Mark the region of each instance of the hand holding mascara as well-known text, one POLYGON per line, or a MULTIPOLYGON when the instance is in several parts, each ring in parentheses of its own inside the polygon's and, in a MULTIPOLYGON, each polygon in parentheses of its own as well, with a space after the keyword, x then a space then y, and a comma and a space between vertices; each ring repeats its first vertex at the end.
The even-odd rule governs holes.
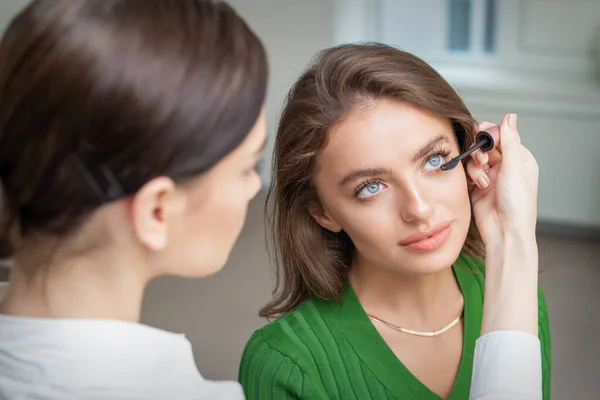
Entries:
POLYGON ((538 165, 530 151, 522 145, 516 123, 517 115, 511 114, 504 117, 500 126, 484 123, 480 125, 480 130, 488 133, 493 141, 492 150, 485 146, 483 135, 479 136, 476 144, 460 156, 468 152, 472 156, 468 158, 467 173, 476 184, 472 189, 471 198, 475 220, 485 243, 502 241, 507 235, 534 237, 537 211, 538 165), (478 146, 481 151, 471 150, 478 146))
MULTIPOLYGON (((474 186, 471 192, 472 209, 477 227, 485 244, 486 283, 483 318, 481 329, 482 334, 502 329, 528 332, 535 336, 538 336, 538 300, 537 296, 538 274, 538 250, 535 232, 536 228, 539 168, 533 155, 522 143, 517 127, 517 115, 511 114, 504 117, 499 127, 499 136, 495 148, 489 152, 474 152, 467 166, 468 175, 477 179, 485 175, 489 184, 474 186)), ((482 124, 480 128, 489 132, 492 124, 482 124)))
MULTIPOLYGON (((444 171, 450 170, 456 167, 459 162, 471 154, 475 151, 479 149, 483 152, 488 152, 494 149, 495 145, 493 136, 488 132, 484 131, 480 131, 476 136, 476 142, 473 146, 448 162, 441 166, 441 169, 444 171)), ((497 126, 496 129, 497 132, 497 126)))

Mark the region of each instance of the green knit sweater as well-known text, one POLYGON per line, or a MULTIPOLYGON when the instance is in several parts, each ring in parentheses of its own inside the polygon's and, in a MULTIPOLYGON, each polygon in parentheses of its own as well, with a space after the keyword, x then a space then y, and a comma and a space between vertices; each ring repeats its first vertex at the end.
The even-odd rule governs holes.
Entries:
MULTIPOLYGON (((434 393, 416 378, 400 361, 382 338, 366 314, 350 285, 341 303, 324 301, 314 297, 309 298, 297 309, 256 331, 245 347, 239 372, 239 379, 248 400, 283 399, 339 399, 343 400, 396 399, 441 400, 440 396, 434 393)), ((461 400, 469 398, 475 343, 480 334, 483 306, 484 277, 483 266, 462 255, 458 260, 466 269, 456 264, 453 268, 464 297, 464 335, 463 352, 457 377, 449 400, 461 400)), ((543 293, 539 289, 539 335, 542 347, 543 383, 543 400, 550 400, 551 345, 546 303, 543 293)))

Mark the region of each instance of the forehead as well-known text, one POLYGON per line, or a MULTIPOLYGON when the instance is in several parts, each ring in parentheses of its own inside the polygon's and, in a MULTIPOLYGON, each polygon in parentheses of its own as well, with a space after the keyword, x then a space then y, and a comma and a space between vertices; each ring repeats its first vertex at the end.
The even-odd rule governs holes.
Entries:
POLYGON ((338 169, 381 166, 387 162, 410 162, 415 152, 424 146, 433 139, 441 135, 447 136, 452 144, 455 140, 451 125, 447 119, 430 114, 406 103, 390 100, 380 100, 372 106, 351 112, 346 119, 336 126, 329 132, 328 143, 319 156, 319 167, 338 169))

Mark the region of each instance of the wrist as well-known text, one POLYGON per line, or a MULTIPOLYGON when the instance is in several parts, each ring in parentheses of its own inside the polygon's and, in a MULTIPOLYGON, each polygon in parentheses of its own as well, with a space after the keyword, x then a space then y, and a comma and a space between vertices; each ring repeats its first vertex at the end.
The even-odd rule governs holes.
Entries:
POLYGON ((498 330, 519 330, 537 335, 537 314, 538 310, 537 297, 538 275, 538 257, 537 242, 534 236, 514 235, 506 235, 499 241, 492 244, 486 251, 486 271, 484 313, 482 328, 482 333, 498 330))
POLYGON ((538 252, 537 239, 535 233, 525 232, 512 232, 508 233, 504 233, 495 240, 489 241, 486 246, 486 258, 488 258, 492 261, 501 262, 503 264, 510 259, 514 259, 529 260, 537 262, 538 252))

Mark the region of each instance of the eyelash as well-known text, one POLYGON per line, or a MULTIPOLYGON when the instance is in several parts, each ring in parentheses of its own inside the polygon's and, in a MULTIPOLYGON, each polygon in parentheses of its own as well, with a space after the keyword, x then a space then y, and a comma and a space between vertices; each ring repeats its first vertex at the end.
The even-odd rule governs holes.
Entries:
POLYGON ((359 193, 364 189, 370 185, 375 184, 381 184, 383 185, 382 181, 378 179, 373 179, 366 181, 361 184, 355 189, 354 193, 354 197, 356 197, 359 201, 363 202, 372 200, 380 196, 381 191, 376 194, 372 196, 366 197, 363 198, 359 197, 359 193))
MULTIPOLYGON (((442 158, 442 162, 437 168, 427 172, 439 172, 441 171, 440 167, 446 162, 448 158, 452 151, 442 147, 432 149, 432 152, 425 157, 424 160, 423 167, 427 162, 433 158, 438 156, 442 158)), ((362 183, 356 188, 354 192, 354 196, 361 202, 370 201, 376 199, 383 192, 380 191, 372 196, 362 198, 358 196, 361 191, 370 185, 375 184, 383 184, 381 179, 371 179, 362 183)))
POLYGON ((433 158, 438 156, 442 158, 442 163, 435 169, 428 171, 431 172, 441 172, 440 167, 448 161, 448 157, 450 156, 451 152, 451 151, 447 149, 442 147, 437 147, 439 148, 434 148, 431 153, 427 155, 424 159, 423 166, 430 160, 433 158))

